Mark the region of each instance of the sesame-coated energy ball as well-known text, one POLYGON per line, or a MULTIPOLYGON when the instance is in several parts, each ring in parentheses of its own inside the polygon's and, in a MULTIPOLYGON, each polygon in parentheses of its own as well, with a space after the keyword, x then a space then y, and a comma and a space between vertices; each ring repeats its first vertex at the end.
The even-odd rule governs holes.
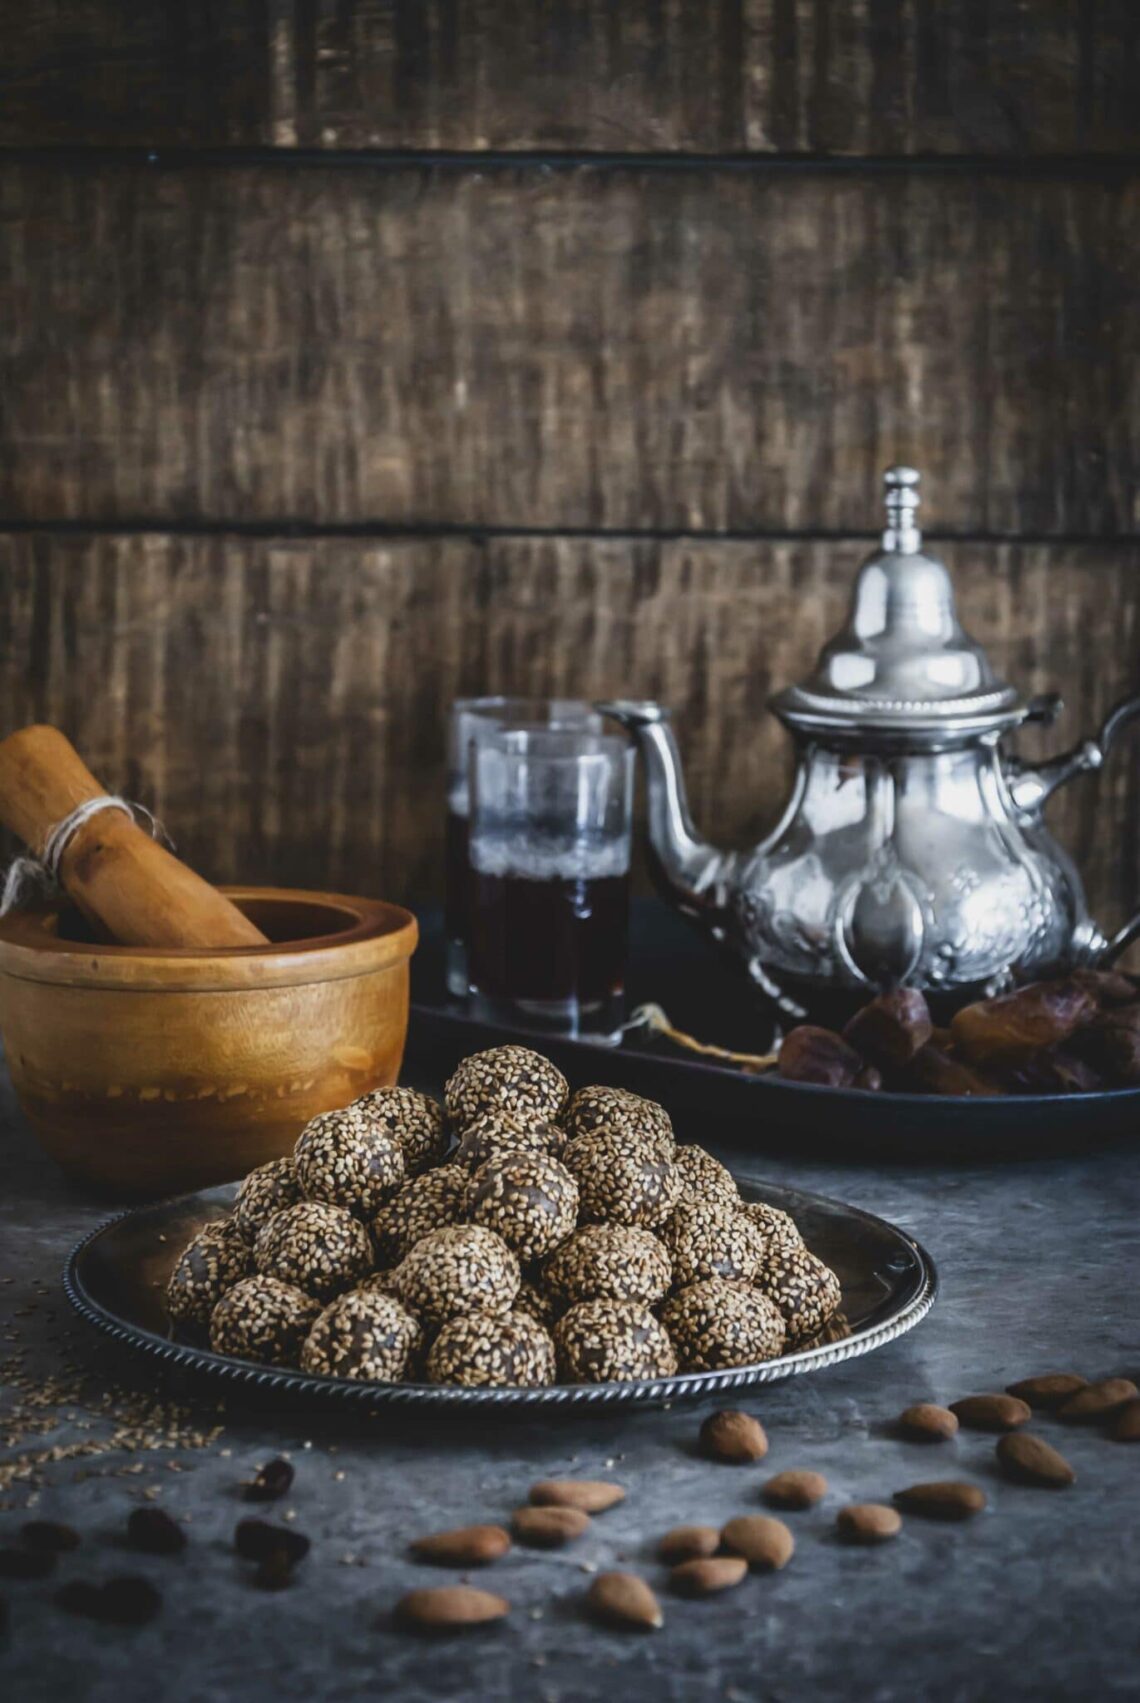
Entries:
POLYGON ((681 1290, 661 1308, 661 1319, 673 1343, 683 1371, 705 1371, 749 1365, 776 1357, 783 1350, 785 1339, 784 1321, 776 1306, 756 1290, 723 1279, 709 1278, 681 1290))
POLYGON ((482 1111, 497 1110, 518 1122, 558 1120, 568 1097, 568 1083, 552 1062, 530 1049, 512 1043, 475 1054, 463 1060, 445 1086, 446 1112, 456 1130, 463 1131, 482 1111))
POLYGON ((741 1202, 737 1208, 741 1214, 747 1217, 764 1236, 767 1242, 775 1242, 786 1249, 805 1246, 802 1237, 792 1217, 786 1212, 762 1202, 741 1202))
POLYGON ((704 1149, 696 1145, 685 1145, 677 1147, 674 1159, 679 1174, 681 1196, 708 1202, 718 1201, 735 1209, 740 1205, 739 1189, 729 1170, 704 1149))
POLYGON ((253 1242, 263 1226, 274 1214, 299 1201, 303 1196, 293 1157, 288 1155, 260 1165, 248 1174, 239 1188, 232 1211, 232 1219, 249 1242, 253 1242))
POLYGON ((776 1305, 784 1319, 788 1342, 795 1344, 819 1333, 838 1309, 842 1299, 840 1283, 835 1273, 820 1259, 805 1247, 790 1248, 776 1244, 766 1253, 759 1267, 755 1280, 756 1287, 776 1305))
POLYGON ((666 1158, 671 1158, 675 1144, 671 1120, 664 1107, 622 1088, 603 1086, 590 1086, 578 1090, 571 1099, 563 1119, 568 1135, 572 1138, 599 1130, 620 1131, 653 1148, 666 1158))
POLYGON ((601 1132, 580 1136, 568 1144, 563 1154, 563 1164, 576 1178, 579 1189, 579 1213, 580 1221, 638 1225, 653 1229, 662 1224, 676 1205, 680 1190, 680 1176, 672 1162, 647 1152, 619 1134, 601 1132))
POLYGON ((358 1099, 353 1105, 363 1111, 380 1131, 398 1144, 403 1151, 406 1173, 409 1177, 420 1173, 441 1159, 445 1150, 446 1141, 442 1108, 429 1096, 409 1087, 391 1086, 374 1089, 358 1099))
POLYGON ((707 1278, 718 1277, 734 1281, 749 1282, 755 1276, 765 1251, 765 1239, 747 1217, 727 1206, 683 1197, 659 1233, 671 1256, 674 1285, 683 1288, 707 1278))
POLYGON ((487 1162, 472 1175, 465 1198, 469 1222, 483 1225, 499 1234, 525 1266, 545 1257, 573 1231, 578 1216, 578 1185, 569 1171, 555 1159, 536 1153, 515 1153, 487 1162))
POLYGON ((469 1179, 466 1171, 454 1164, 447 1164, 425 1172, 407 1182, 397 1195, 386 1203, 372 1220, 372 1231, 378 1261, 395 1265, 421 1237, 438 1228, 463 1221, 465 1217, 465 1199, 469 1179))
POLYGON ((465 1129, 458 1147, 452 1157, 454 1162, 472 1170, 492 1159, 500 1158, 509 1152, 527 1151, 558 1157, 566 1143, 565 1130, 550 1121, 509 1118, 500 1112, 492 1110, 478 1115, 465 1129))
POLYGON ((508 1312, 520 1285, 519 1264, 513 1252, 498 1235, 481 1225, 458 1225, 437 1229, 418 1241, 397 1268, 393 1280, 401 1301, 431 1329, 454 1317, 471 1311, 508 1312))
POLYGON ((254 1249, 254 1263, 259 1274, 294 1285, 324 1304, 355 1284, 373 1268, 373 1248, 366 1228, 344 1208, 323 1202, 303 1201, 275 1215, 259 1234, 254 1249))
POLYGON ((376 1292, 365 1292, 358 1288, 332 1302, 313 1324, 301 1353, 301 1369, 318 1375, 382 1382, 400 1381, 407 1375, 410 1359, 422 1343, 422 1330, 415 1318, 395 1298, 376 1292))
POLYGON ((591 1224, 578 1229, 547 1259, 542 1270, 542 1286, 554 1299, 559 1311, 584 1301, 604 1299, 639 1303, 651 1307, 667 1293, 672 1282, 671 1262, 664 1244, 649 1230, 634 1226, 591 1224))
POLYGON ((560 1375, 570 1383, 592 1383, 671 1377, 677 1369, 676 1355, 666 1331, 648 1308, 632 1302, 598 1300, 581 1303, 571 1308, 556 1325, 553 1333, 560 1375))
POLYGON ((166 1307, 171 1320, 183 1324, 207 1324, 215 1306, 227 1290, 252 1271, 253 1257, 250 1245, 231 1218, 210 1222, 188 1243, 175 1264, 166 1288, 166 1307))
POLYGON ((274 1277, 250 1276, 239 1281, 216 1306, 210 1319, 210 1342, 214 1352, 271 1365, 297 1366, 306 1335, 321 1311, 319 1303, 299 1289, 274 1277))
POLYGON ((339 1206, 359 1217, 370 1218, 399 1188, 405 1177, 404 1153, 398 1142, 379 1128, 358 1104, 341 1110, 324 1113, 309 1122, 298 1139, 293 1154, 304 1197, 339 1206))
POLYGON ((556 1369, 554 1345, 546 1328, 530 1316, 519 1312, 495 1313, 476 1311, 454 1318, 442 1327, 427 1356, 427 1378, 433 1383, 470 1387, 541 1386, 553 1383, 556 1369))

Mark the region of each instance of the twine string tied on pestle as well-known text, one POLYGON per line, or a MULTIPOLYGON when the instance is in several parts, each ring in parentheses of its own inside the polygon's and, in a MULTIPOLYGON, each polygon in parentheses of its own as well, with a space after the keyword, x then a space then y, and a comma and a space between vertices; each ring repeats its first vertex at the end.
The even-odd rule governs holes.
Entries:
POLYGON ((110 809, 124 812, 169 850, 173 850, 173 843, 160 822, 146 807, 115 795, 103 794, 84 801, 48 831, 40 857, 17 856, 8 867, 0 897, 0 916, 53 902, 61 896, 59 870, 64 852, 77 830, 99 812, 110 809))

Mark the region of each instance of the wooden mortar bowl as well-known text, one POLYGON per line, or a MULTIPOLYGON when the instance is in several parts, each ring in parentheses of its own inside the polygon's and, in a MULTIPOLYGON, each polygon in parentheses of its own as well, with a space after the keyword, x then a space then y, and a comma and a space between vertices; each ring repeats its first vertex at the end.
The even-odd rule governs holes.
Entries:
POLYGON ((415 917, 396 905, 335 894, 237 886, 225 891, 270 939, 270 945, 200 951, 110 946, 77 939, 84 926, 74 913, 50 911, 12 915, 0 921, 0 1028, 16 1093, 43 1146, 70 1177, 134 1198, 186 1191, 242 1176, 256 1165, 290 1151, 299 1131, 311 1117, 397 1079, 407 1032, 410 959, 419 938, 415 917))

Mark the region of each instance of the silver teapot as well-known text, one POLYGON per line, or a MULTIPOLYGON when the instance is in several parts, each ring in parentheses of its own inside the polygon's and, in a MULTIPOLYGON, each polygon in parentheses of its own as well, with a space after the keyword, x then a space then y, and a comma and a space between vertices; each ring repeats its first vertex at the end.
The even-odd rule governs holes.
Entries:
POLYGON ((651 864, 667 897, 745 962, 755 982, 793 1011, 857 1003, 885 986, 915 985, 946 1006, 1081 965, 1106 965, 1140 933, 1139 915, 1109 941, 1091 920, 1076 867, 1044 827, 1042 810, 1050 796, 1073 777, 1099 769, 1120 729, 1140 713, 1140 695, 1113 709, 1096 737, 1037 767, 1004 751, 1005 738, 1027 721, 1051 721, 1062 706, 1056 695, 1028 701, 999 678, 957 620, 952 584, 944 564, 924 550, 916 519, 919 473, 897 466, 885 474, 887 522, 880 545, 858 572, 847 622, 822 651, 810 678, 775 695, 770 706, 796 741, 797 769, 792 795, 773 833, 751 852, 724 852, 700 839, 689 813, 677 747, 666 710, 653 702, 619 700, 597 706, 636 736, 646 767, 651 864))

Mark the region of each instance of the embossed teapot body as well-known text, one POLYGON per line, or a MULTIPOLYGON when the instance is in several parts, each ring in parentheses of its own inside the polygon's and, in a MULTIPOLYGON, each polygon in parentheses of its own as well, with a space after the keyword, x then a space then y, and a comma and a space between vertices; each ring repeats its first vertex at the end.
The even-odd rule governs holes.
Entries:
POLYGON ((666 710, 653 703, 620 700, 598 706, 635 734, 646 764, 649 836, 655 871, 668 897, 744 960, 757 983, 801 1009, 822 1003, 855 1003, 879 988, 906 983, 952 1003, 1082 964, 1107 963, 1140 933, 1138 917, 1109 941, 1090 919, 1076 867, 1044 827, 1041 811, 1050 795, 1069 778, 1099 768, 1118 730, 1140 712, 1140 696, 1119 704, 1095 738, 1043 765, 1033 767, 1002 751, 1002 740, 1028 720, 1050 720, 1061 705, 1056 697, 1028 702, 995 676, 985 656, 958 623, 949 575, 940 561, 924 552, 916 521, 918 473, 895 467, 886 474, 888 520, 881 547, 860 569, 846 626, 824 649, 809 680, 776 695, 771 706, 795 740, 798 763, 792 796, 778 825, 762 844, 748 852, 723 852, 702 841, 689 816, 678 753, 666 710))

